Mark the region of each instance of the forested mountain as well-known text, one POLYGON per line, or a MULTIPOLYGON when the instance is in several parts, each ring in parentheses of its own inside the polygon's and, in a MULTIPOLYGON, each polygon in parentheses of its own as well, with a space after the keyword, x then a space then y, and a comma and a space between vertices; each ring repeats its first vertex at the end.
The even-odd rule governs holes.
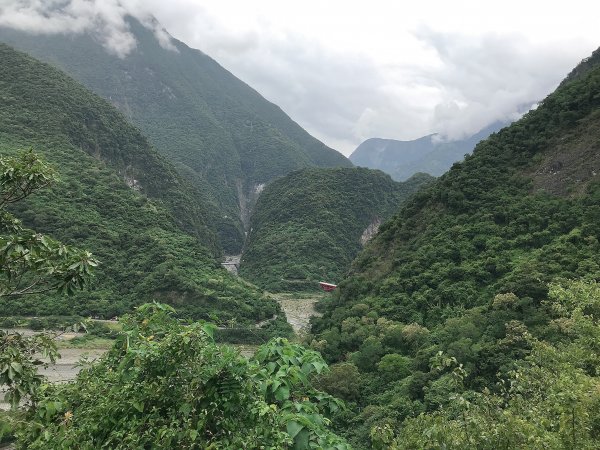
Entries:
POLYGON ((24 149, 33 149, 58 171, 59 182, 44 191, 16 204, 12 212, 31 228, 93 252, 101 262, 92 291, 80 293, 70 298, 49 294, 23 297, 16 300, 4 297, 0 301, 3 312, 8 315, 76 314, 109 317, 120 314, 143 302, 158 300, 175 305, 183 316, 207 319, 213 315, 224 321, 234 317, 242 323, 253 323, 271 316, 280 310, 276 303, 263 297, 258 290, 232 277, 215 262, 214 254, 217 250, 213 231, 203 222, 211 210, 198 200, 202 197, 176 171, 114 107, 59 71, 5 45, 0 45, 0 151, 3 156, 13 155, 24 149))
POLYGON ((376 426, 387 448, 594 448, 600 431, 594 411, 600 403, 597 352, 600 337, 597 316, 600 293, 596 283, 600 276, 600 66, 587 60, 554 92, 521 119, 477 145, 473 153, 424 190, 413 196, 355 260, 349 277, 342 282, 334 295, 321 305, 325 315, 313 322, 314 345, 332 362, 340 362, 326 386, 358 405, 359 415, 345 417, 348 434, 361 446, 369 446, 371 426, 376 426), (572 398, 573 409, 562 409, 565 398, 572 398), (400 433, 398 439, 392 440, 393 430, 400 433))
POLYGON ((247 220, 261 185, 297 169, 312 166, 330 167, 351 165, 348 159, 315 139, 294 122, 277 106, 269 102, 201 51, 195 50, 176 40, 171 41, 176 50, 162 48, 151 30, 131 17, 128 24, 137 41, 137 48, 126 57, 120 58, 107 52, 91 35, 32 35, 0 27, 0 40, 59 67, 120 109, 145 135, 160 153, 167 157, 186 178, 218 208, 214 221, 223 248, 228 252, 238 252, 243 242, 244 232, 243 222, 247 220))
POLYGON ((336 282, 348 269, 352 260, 361 248, 361 236, 374 232, 381 222, 391 216, 405 199, 432 180, 429 175, 417 174, 405 183, 394 182, 389 176, 379 171, 361 168, 311 169, 297 171, 270 184, 260 196, 251 220, 251 229, 243 255, 240 272, 243 277, 270 291, 306 291, 318 289, 318 281, 326 280, 336 282))
POLYGON ((408 141, 402 141, 390 139, 372 138, 361 143, 349 158, 357 166, 379 169, 391 175, 394 180, 401 181, 405 180, 416 173, 425 173, 435 176, 440 176, 450 168, 453 163, 463 160, 464 156, 472 152, 477 143, 486 138, 491 134, 501 129, 505 124, 497 122, 483 129, 477 133, 467 138, 449 142, 438 140, 435 134, 408 141))

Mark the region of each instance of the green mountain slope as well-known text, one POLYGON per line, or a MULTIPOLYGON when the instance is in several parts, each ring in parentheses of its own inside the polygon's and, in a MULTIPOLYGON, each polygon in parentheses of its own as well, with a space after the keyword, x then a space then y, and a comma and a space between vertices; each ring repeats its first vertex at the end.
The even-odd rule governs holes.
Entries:
POLYGON ((391 216, 403 200, 433 179, 429 175, 420 174, 403 183, 394 182, 389 176, 379 171, 360 168, 341 168, 337 169, 303 169, 278 180, 267 186, 259 198, 251 223, 251 230, 242 259, 241 275, 260 286, 272 291, 315 290, 320 280, 337 281, 342 277, 361 248, 361 237, 369 225, 378 225, 384 220, 391 216))
POLYGON ((472 152, 477 143, 486 138, 492 133, 501 129, 505 125, 498 122, 483 129, 474 135, 464 139, 448 142, 436 141, 435 135, 426 136, 412 141, 401 141, 390 139, 372 138, 361 143, 349 158, 355 165, 381 170, 390 175, 394 180, 401 181, 405 180, 416 173, 425 173, 435 176, 440 176, 450 168, 453 163, 463 160, 464 156, 472 152))
POLYGON ((138 42, 137 49, 123 59, 110 54, 92 37, 85 35, 34 36, 0 27, 0 40, 60 67, 93 91, 111 102, 139 127, 157 149, 174 163, 176 168, 220 208, 220 213, 215 219, 221 242, 227 252, 239 251, 243 242, 244 226, 255 200, 257 186, 296 169, 312 166, 352 166, 349 161, 308 134, 275 105, 269 102, 206 55, 174 39, 175 51, 162 48, 151 31, 132 18, 129 25, 138 42))
POLYGON ((46 159, 59 172, 60 182, 43 192, 15 205, 14 213, 32 228, 93 252, 101 261, 92 291, 78 294, 71 298, 48 295, 16 299, 3 299, 0 303, 4 314, 36 315, 72 313, 110 317, 130 309, 134 305, 153 300, 165 301, 178 307, 184 316, 207 318, 213 313, 223 320, 235 317, 241 322, 251 323, 271 316, 278 308, 275 303, 262 297, 257 290, 230 276, 213 259, 214 235, 202 221, 209 211, 198 199, 189 183, 183 180, 169 163, 152 148, 141 134, 112 106, 57 70, 4 45, 0 45, 0 152, 5 156, 26 148, 32 148, 46 159))
MULTIPOLYGON (((387 423, 400 429, 403 419, 443 408, 452 416, 455 395, 463 395, 468 400, 476 397, 475 391, 492 391, 504 396, 498 377, 508 379, 517 362, 531 353, 532 339, 555 340, 566 339, 560 320, 551 322, 562 313, 548 303, 548 283, 570 279, 599 280, 600 272, 600 66, 586 66, 520 120, 479 144, 473 154, 412 198, 353 262, 350 276, 341 283, 336 293, 322 305, 324 316, 313 323, 314 345, 331 361, 348 361, 335 370, 353 375, 356 383, 352 397, 363 411, 346 423, 351 437, 367 446, 371 426, 387 423)), ((583 357, 577 369, 590 373, 583 357)), ((331 380, 330 391, 341 389, 331 380)))

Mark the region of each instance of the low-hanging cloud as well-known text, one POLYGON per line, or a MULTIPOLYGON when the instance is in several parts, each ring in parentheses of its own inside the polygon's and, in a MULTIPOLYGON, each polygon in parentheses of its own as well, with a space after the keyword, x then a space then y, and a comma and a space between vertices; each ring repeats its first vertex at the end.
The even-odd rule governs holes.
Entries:
MULTIPOLYGON (((232 1, 165 0, 0 0, 0 25, 36 33, 91 33, 111 52, 122 58, 136 49, 136 42, 128 27, 127 16, 133 16, 154 32, 162 47, 176 49, 164 27, 189 45, 207 53, 284 110, 303 127, 330 146, 348 155, 366 138, 379 137, 407 140, 434 133, 441 139, 453 140, 472 134, 494 122, 513 120, 549 93, 578 61, 594 48, 590 40, 553 37, 555 33, 534 41, 514 30, 502 32, 476 31, 465 32, 469 27, 455 27, 450 32, 439 19, 433 27, 424 25, 434 11, 423 5, 425 22, 415 20, 396 25, 395 21, 420 12, 408 7, 387 15, 387 6, 369 8, 364 2, 328 1, 325 5, 312 0, 281 2, 263 0, 256 4, 236 3, 232 1), (316 32, 295 16, 312 9, 336 8, 347 13, 360 6, 364 12, 333 45, 330 40, 338 39, 337 16, 326 17, 324 28, 316 32), (368 13, 379 17, 378 27, 370 27, 368 13), (383 39, 371 38, 381 32, 383 39)), ((530 26, 536 21, 533 15, 527 19, 530 26)), ((457 10, 458 24, 463 19, 457 10)))
POLYGON ((136 39, 130 31, 127 21, 127 15, 135 17, 153 32, 161 46, 168 49, 176 50, 168 34, 148 12, 139 7, 138 3, 134 1, 104 0, 5 0, 0 6, 0 25, 36 34, 75 34, 88 33, 93 36, 110 52, 122 58, 134 50, 137 44, 136 39))
POLYGON ((512 121, 548 94, 584 55, 581 42, 553 40, 534 42, 515 32, 469 34, 457 32, 440 32, 421 25, 408 31, 405 37, 421 47, 426 57, 398 54, 395 63, 382 63, 363 50, 337 50, 309 33, 282 30, 274 18, 253 23, 250 16, 241 27, 230 17, 218 16, 205 7, 194 5, 192 0, 176 0, 182 7, 166 6, 156 0, 147 0, 146 4, 169 29, 177 28, 178 36, 190 45, 198 47, 212 56, 279 106, 311 133, 329 145, 348 155, 364 140, 373 136, 405 140, 439 132, 438 138, 448 140, 459 139, 477 132, 492 123, 512 121))
POLYGON ((441 63, 438 69, 429 71, 425 76, 439 88, 440 100, 432 111, 431 128, 447 139, 458 139, 474 133, 496 121, 512 121, 550 93, 566 74, 578 57, 577 51, 568 43, 547 45, 533 44, 524 37, 517 35, 503 36, 488 34, 475 38, 459 34, 438 33, 429 29, 420 29, 415 36, 436 51, 441 63))

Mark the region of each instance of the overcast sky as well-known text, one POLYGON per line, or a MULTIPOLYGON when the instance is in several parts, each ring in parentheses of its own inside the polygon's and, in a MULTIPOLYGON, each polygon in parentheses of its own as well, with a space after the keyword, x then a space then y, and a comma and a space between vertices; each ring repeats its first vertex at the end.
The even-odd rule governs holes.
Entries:
MULTIPOLYGON (((464 137, 497 120, 508 120, 547 95, 576 64, 600 45, 600 3, 591 0, 551 1, 504 0, 500 1, 423 0, 415 1, 370 0, 79 0, 0 0, 0 24, 38 32, 94 32, 107 48, 123 57, 136 48, 123 17, 130 13, 149 24, 152 14, 172 36, 208 54, 285 111, 304 128, 330 146, 348 155, 366 138, 383 137, 406 140, 437 132, 451 139, 464 137)), ((169 47, 168 37, 157 28, 156 34, 164 46, 169 47)))

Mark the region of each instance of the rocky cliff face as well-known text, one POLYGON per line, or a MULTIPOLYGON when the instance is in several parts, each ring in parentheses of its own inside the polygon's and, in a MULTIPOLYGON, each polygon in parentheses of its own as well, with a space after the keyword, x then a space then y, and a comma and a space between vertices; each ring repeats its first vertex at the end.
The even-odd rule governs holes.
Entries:
POLYGON ((380 218, 375 218, 363 232, 360 239, 361 246, 365 246, 377 233, 382 222, 380 218))

